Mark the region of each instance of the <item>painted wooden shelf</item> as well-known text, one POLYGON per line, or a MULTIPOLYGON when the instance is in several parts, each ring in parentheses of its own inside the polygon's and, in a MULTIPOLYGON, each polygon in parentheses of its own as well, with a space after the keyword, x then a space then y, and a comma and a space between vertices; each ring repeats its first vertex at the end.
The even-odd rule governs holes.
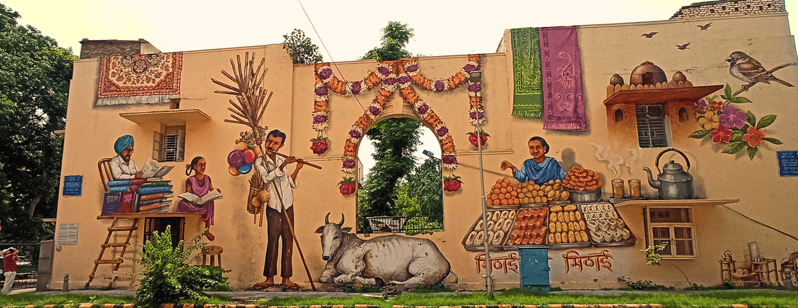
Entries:
POLYGON ((197 213, 175 212, 141 212, 139 213, 117 214, 102 216, 97 216, 98 220, 104 219, 123 218, 135 218, 158 217, 182 217, 195 215, 199 216, 201 214, 197 213))
POLYGON ((739 202, 739 199, 676 199, 672 200, 652 199, 646 200, 645 198, 640 200, 630 200, 614 203, 614 207, 632 207, 636 206, 640 207, 655 206, 714 206, 735 203, 739 202))
POLYGON ((155 123, 162 123, 166 125, 174 125, 178 124, 183 125, 191 121, 210 121, 211 117, 200 109, 174 109, 172 110, 151 111, 120 113, 119 115, 124 118, 138 124, 155 123))
POLYGON ((623 103, 642 104, 654 104, 675 101, 689 101, 694 102, 724 87, 721 85, 711 85, 709 86, 699 86, 693 87, 671 88, 632 90, 620 90, 603 101, 606 106, 623 103))

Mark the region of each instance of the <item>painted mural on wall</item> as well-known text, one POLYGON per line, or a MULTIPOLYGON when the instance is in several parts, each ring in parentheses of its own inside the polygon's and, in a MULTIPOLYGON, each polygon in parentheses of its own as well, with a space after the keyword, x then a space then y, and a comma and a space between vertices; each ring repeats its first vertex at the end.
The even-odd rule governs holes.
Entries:
POLYGON ((587 128, 587 121, 582 80, 581 60, 576 26, 562 27, 532 28, 511 29, 511 35, 513 58, 513 108, 512 115, 518 117, 543 118, 543 128, 549 130, 563 130, 582 131, 587 128))
POLYGON ((738 103, 751 101, 741 96, 735 96, 727 84, 725 94, 720 96, 721 100, 717 95, 703 99, 696 103, 696 108, 698 112, 698 124, 702 129, 697 130, 690 135, 691 138, 700 139, 711 139, 713 144, 717 144, 723 147, 722 153, 731 154, 746 153, 752 161, 764 142, 776 145, 783 144, 780 140, 767 136, 763 130, 775 122, 777 115, 765 115, 758 119, 752 111, 743 111, 732 105, 734 101, 738 103))
POLYGON ((358 96, 378 88, 377 93, 371 104, 352 126, 344 143, 344 154, 342 168, 344 175, 343 180, 338 183, 341 194, 350 195, 354 193, 356 185, 357 147, 367 131, 375 122, 398 89, 405 103, 410 105, 423 124, 431 129, 440 143, 442 150, 442 169, 450 172, 445 178, 447 191, 459 191, 462 182, 453 172, 457 167, 457 158, 453 138, 447 126, 425 101, 416 94, 413 85, 425 90, 433 92, 451 91, 467 84, 469 100, 469 123, 475 128, 469 139, 480 138, 484 145, 488 135, 478 128, 486 122, 482 96, 480 55, 468 55, 468 61, 460 71, 445 79, 432 80, 421 74, 417 59, 411 58, 394 61, 384 61, 379 63, 376 70, 361 80, 348 83, 337 78, 328 63, 318 63, 315 68, 314 109, 312 116, 313 120, 313 129, 318 132, 318 136, 312 140, 311 148, 317 155, 325 154, 329 141, 325 134, 330 122, 330 92, 345 96, 358 96))
MULTIPOLYGON (((511 252, 504 255, 491 254, 490 258, 491 268, 491 272, 495 274, 502 273, 505 275, 512 273, 519 274, 520 267, 519 264, 520 259, 518 253, 514 252, 511 252)), ((481 274, 487 267, 485 253, 479 253, 474 256, 476 271, 477 275, 481 274)))
POLYGON ((187 177, 185 184, 185 192, 177 196, 183 200, 180 200, 177 205, 177 211, 185 213, 196 213, 201 215, 201 219, 205 224, 205 237, 210 241, 214 241, 216 237, 210 232, 210 227, 215 224, 215 204, 214 200, 222 198, 221 189, 214 188, 211 177, 205 173, 207 162, 203 157, 197 156, 187 165, 185 173, 187 177))
POLYGON ((435 243, 429 240, 395 235, 382 236, 367 240, 360 239, 356 235, 349 233, 352 227, 343 227, 345 219, 343 214, 339 223, 329 222, 329 212, 325 217, 325 224, 314 232, 321 234, 322 252, 322 259, 327 261, 324 271, 319 278, 319 282, 328 282, 343 283, 354 281, 368 285, 379 285, 383 283, 403 285, 433 285, 441 282, 452 272, 449 262, 440 251, 435 243))
POLYGON ((688 80, 686 75, 679 71, 675 72, 669 82, 664 70, 650 61, 645 61, 632 70, 628 84, 619 74, 614 74, 610 79, 610 83, 607 87, 607 95, 604 101, 606 112, 608 129, 614 139, 627 144, 635 144, 641 148, 667 147, 672 144, 685 140, 693 130, 692 121, 696 120, 696 103, 702 98, 722 88, 722 85, 695 86, 688 80))
POLYGON ((247 126, 248 130, 241 133, 234 149, 228 156, 230 175, 237 176, 256 170, 249 182, 250 188, 246 206, 248 212, 254 215, 255 221, 260 216, 259 226, 263 225, 264 215, 267 222, 267 244, 263 273, 265 280, 252 285, 257 290, 267 289, 278 285, 275 281, 279 259, 281 281, 279 285, 284 289, 297 290, 300 286, 290 280, 293 276, 293 248, 295 243, 314 291, 315 287, 294 232, 294 202, 293 189, 297 187, 296 180, 301 169, 306 165, 320 169, 320 166, 308 163, 301 159, 280 153, 287 139, 287 135, 278 129, 269 130, 261 122, 272 93, 263 87, 262 82, 267 70, 261 70, 266 58, 262 58, 259 66, 255 69, 255 54, 245 53, 245 60, 242 66, 239 55, 237 62, 231 61, 233 74, 221 71, 235 85, 230 85, 214 79, 212 81, 227 90, 217 90, 216 93, 234 96, 237 101, 229 100, 232 119, 225 119, 225 122, 247 126), (295 163, 293 171, 289 174, 287 166, 295 163))
POLYGON ((112 158, 104 158, 99 161, 100 178, 105 189, 101 214, 103 216, 143 212, 165 212, 170 210, 172 193, 172 185, 170 180, 161 179, 174 168, 170 166, 159 166, 149 159, 140 170, 132 159, 132 155, 135 149, 135 141, 133 136, 125 135, 118 138, 114 144, 114 150, 117 155, 112 158))
POLYGON ((479 215, 467 232, 461 243, 467 251, 481 251, 486 243, 493 251, 512 250, 526 246, 547 246, 551 249, 566 249, 584 247, 613 247, 634 245, 636 239, 612 203, 595 200, 591 202, 582 201, 569 205, 570 201, 554 201, 551 205, 543 203, 523 204, 519 206, 493 206, 488 209, 486 221, 479 215))
POLYGON ((765 115, 758 119, 752 111, 744 111, 738 108, 739 104, 753 103, 750 99, 739 95, 760 83, 768 84, 772 82, 793 88, 793 85, 776 77, 773 73, 785 67, 798 65, 798 63, 783 64, 768 70, 758 61, 741 51, 735 51, 725 60, 730 63, 729 73, 734 77, 745 82, 739 90, 733 92, 732 87, 728 84, 724 87, 724 94, 711 96, 696 102, 696 109, 698 116, 698 123, 702 129, 697 130, 690 135, 691 138, 700 139, 711 139, 713 144, 718 144, 723 148, 722 153, 731 154, 746 154, 752 161, 765 142, 774 145, 782 145, 781 141, 770 136, 763 130, 775 122, 777 115, 765 115))
POLYGON ((167 103, 174 98, 179 98, 183 56, 182 52, 165 53, 125 56, 102 57, 100 64, 100 74, 96 106, 105 106, 129 104, 152 104, 167 103))
POLYGON ((612 273, 612 263, 611 261, 613 258, 608 249, 602 249, 602 252, 583 255, 580 255, 578 251, 570 249, 565 251, 562 256, 565 262, 565 273, 568 274, 572 268, 577 269, 581 272, 585 269, 594 268, 598 272, 604 269, 608 270, 612 273))

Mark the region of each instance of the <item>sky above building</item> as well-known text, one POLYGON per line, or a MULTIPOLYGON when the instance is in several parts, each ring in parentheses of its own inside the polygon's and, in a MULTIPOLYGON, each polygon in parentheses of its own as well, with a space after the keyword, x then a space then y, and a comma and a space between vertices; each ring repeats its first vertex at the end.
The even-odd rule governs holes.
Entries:
MULTIPOLYGON (((214 2, 159 0, 0 0, 5 5, 21 14, 20 24, 33 26, 56 40, 61 47, 71 48, 79 55, 81 39, 102 40, 106 39, 129 40, 145 39, 163 52, 187 51, 282 43, 283 37, 295 28, 302 29, 319 47, 325 61, 354 61, 379 44, 382 28, 390 21, 399 21, 414 29, 415 36, 406 47, 411 53, 427 56, 435 56, 495 52, 504 30, 512 28, 624 23, 667 20, 682 7, 698 0, 634 0, 484 1, 421 1, 411 0, 386 2, 357 0, 337 1, 308 0, 226 1, 214 2)), ((422 157, 421 150, 432 150, 440 159, 440 149, 431 131, 425 128, 416 157, 422 157)), ((368 159, 369 147, 361 147, 361 156, 366 171, 374 165, 368 159)), ((798 12, 798 0, 786 0, 787 12, 798 12)), ((796 32, 797 23, 790 18, 791 32, 796 32)))
MULTIPOLYGON (((325 61, 352 61, 379 44, 380 31, 390 20, 405 23, 415 30, 415 36, 406 48, 413 53, 431 56, 495 52, 504 30, 511 28, 603 24, 667 20, 681 7, 698 1, 694 0, 630 0, 488 1, 420 1, 412 0, 387 2, 354 0, 340 1, 302 0, 302 4, 330 53, 323 51, 325 61)), ((296 28, 304 30, 314 43, 321 45, 298 0, 238 1, 234 0, 214 2, 162 0, 72 0, 0 0, 4 4, 22 15, 21 24, 30 24, 49 36, 55 38, 61 47, 72 47, 75 54, 80 52, 80 40, 84 38, 95 40, 107 39, 130 40, 145 39, 164 52, 199 50, 281 43, 284 35, 296 28)), ((798 0, 786 0, 787 11, 798 12, 798 0)), ((798 22, 791 22, 793 33, 798 22)))

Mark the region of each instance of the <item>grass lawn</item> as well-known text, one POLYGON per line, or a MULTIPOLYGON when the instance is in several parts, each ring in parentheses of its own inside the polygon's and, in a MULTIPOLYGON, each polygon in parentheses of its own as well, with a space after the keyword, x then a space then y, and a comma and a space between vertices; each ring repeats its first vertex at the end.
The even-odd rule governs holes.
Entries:
POLYGON ((364 304, 375 305, 385 308, 390 308, 394 305, 419 306, 494 305, 498 304, 521 305, 572 304, 660 304, 666 307, 711 307, 730 306, 734 304, 745 304, 755 307, 798 307, 798 292, 760 290, 744 291, 701 291, 692 293, 676 292, 651 292, 604 296, 561 293, 546 294, 540 293, 529 293, 516 289, 495 292, 495 300, 490 300, 481 293, 470 293, 462 294, 452 293, 444 295, 436 294, 406 293, 387 299, 359 297, 351 298, 279 298, 255 301, 255 304, 264 306, 311 305, 337 304, 342 305, 364 304))
MULTIPOLYGON (((683 291, 639 292, 608 296, 590 295, 555 292, 551 294, 530 293, 514 289, 512 290, 497 291, 494 300, 488 300, 481 292, 445 293, 437 293, 431 294, 406 292, 388 299, 368 297, 327 298, 277 298, 266 300, 259 300, 252 303, 260 306, 317 305, 342 305, 351 306, 357 304, 375 305, 385 308, 390 308, 394 305, 419 306, 495 305, 499 304, 522 305, 571 304, 661 304, 666 307, 729 307, 733 304, 746 304, 752 307, 798 307, 798 291, 770 290, 739 290, 683 291)), ((40 307, 46 304, 78 304, 83 303, 112 304, 134 303, 134 297, 113 297, 98 295, 84 295, 70 294, 48 295, 28 293, 6 296, 0 295, 0 307, 32 305, 40 307)), ((231 297, 215 296, 209 300, 197 304, 212 304, 217 305, 234 303, 231 297)))

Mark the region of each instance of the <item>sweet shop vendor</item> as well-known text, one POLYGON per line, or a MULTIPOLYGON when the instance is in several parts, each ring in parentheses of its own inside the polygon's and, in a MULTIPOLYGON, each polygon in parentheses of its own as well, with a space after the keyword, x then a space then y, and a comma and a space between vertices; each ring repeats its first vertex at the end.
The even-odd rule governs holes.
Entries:
POLYGON ((515 178, 521 182, 533 181, 537 184, 543 184, 551 180, 564 179, 566 174, 555 158, 545 156, 549 151, 549 145, 542 137, 536 136, 528 140, 529 152, 533 158, 525 160, 520 170, 509 162, 505 160, 501 162, 501 170, 511 169, 515 178))

